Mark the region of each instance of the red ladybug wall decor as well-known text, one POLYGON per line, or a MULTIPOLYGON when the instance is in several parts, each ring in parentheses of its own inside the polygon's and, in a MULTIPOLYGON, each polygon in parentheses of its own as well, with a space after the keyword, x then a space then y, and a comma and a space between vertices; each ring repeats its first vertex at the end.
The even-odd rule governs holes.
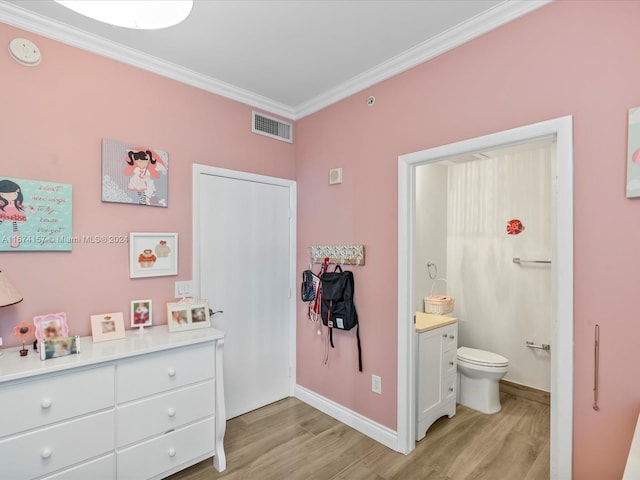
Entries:
POLYGON ((525 228, 521 221, 517 219, 511 219, 507 224, 506 230, 509 235, 515 235, 520 234, 523 230, 524 232, 525 228))

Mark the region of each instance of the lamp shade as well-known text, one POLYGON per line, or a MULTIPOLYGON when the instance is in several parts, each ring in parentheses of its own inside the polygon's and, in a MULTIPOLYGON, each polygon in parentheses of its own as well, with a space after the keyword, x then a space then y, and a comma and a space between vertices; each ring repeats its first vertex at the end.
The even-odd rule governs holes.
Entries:
POLYGON ((24 299, 5 275, 4 273, 0 271, 0 307, 12 305, 20 302, 24 299))

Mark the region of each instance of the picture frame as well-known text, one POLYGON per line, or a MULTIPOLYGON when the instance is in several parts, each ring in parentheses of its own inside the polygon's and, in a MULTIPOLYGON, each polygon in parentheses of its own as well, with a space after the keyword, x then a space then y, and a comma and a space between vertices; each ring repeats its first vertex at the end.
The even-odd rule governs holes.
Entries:
POLYGON ((628 109, 627 129, 627 156, 626 194, 626 198, 635 198, 640 197, 640 107, 636 107, 628 109))
POLYGON ((191 300, 169 303, 167 303, 167 321, 170 332, 174 332, 211 327, 211 322, 208 303, 206 300, 191 300))
POLYGON ((146 145, 134 144, 103 138, 102 143, 102 201, 152 207, 168 207, 169 153, 165 151, 146 145))
POLYGON ((137 278, 178 275, 178 233, 156 233, 130 232, 129 247, 130 278, 137 278))
POLYGON ((92 338, 94 343, 95 343, 120 339, 125 337, 125 332, 124 321, 122 312, 115 312, 117 313, 112 313, 93 315, 91 317, 92 338))
POLYGON ((39 347, 41 360, 46 360, 80 353, 80 336, 66 336, 64 337, 58 337, 40 342, 39 347))
POLYGON ((140 328, 147 327, 152 325, 152 302, 151 298, 146 300, 137 300, 131 301, 131 328, 140 328))
POLYGON ((4 212, 12 212, 13 221, 0 222, 0 251, 71 251, 74 241, 72 226, 72 184, 45 182, 36 180, 6 177, 0 177, 0 208, 4 212))
POLYGON ((35 335, 38 348, 43 341, 45 341, 60 337, 64 337, 68 336, 68 328, 65 311, 53 314, 47 314, 33 317, 33 322, 35 326, 35 335))

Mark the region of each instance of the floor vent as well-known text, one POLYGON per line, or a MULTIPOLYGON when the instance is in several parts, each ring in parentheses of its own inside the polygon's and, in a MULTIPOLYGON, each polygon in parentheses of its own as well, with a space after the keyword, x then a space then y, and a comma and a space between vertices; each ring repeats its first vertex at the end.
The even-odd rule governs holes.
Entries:
POLYGON ((254 111, 252 113, 252 132, 290 143, 293 143, 292 136, 292 124, 287 123, 254 111))

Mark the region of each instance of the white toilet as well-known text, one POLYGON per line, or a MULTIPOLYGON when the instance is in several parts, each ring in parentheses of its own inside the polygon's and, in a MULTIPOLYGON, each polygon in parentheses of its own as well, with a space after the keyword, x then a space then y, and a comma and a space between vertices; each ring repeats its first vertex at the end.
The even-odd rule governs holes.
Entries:
POLYGON ((499 392, 499 381, 504 377, 508 370, 508 359, 495 353, 467 347, 459 347, 457 351, 457 369, 459 376, 458 403, 486 414, 497 413, 501 408, 499 392))

